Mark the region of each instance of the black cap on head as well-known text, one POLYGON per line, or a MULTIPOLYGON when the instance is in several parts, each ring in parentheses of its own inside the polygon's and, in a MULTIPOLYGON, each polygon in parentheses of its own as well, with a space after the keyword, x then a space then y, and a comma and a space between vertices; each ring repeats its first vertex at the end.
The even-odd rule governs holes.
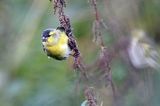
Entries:
POLYGON ((43 31, 42 36, 42 41, 45 42, 48 37, 50 37, 49 33, 54 30, 52 29, 47 29, 43 31))
POLYGON ((47 29, 43 31, 42 36, 42 37, 46 37, 45 38, 50 36, 49 33, 50 33, 52 29, 47 29))

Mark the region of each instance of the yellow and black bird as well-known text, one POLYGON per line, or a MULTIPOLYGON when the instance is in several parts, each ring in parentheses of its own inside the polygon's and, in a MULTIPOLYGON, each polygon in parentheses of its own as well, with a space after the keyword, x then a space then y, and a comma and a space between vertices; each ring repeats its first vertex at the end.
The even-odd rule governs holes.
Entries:
POLYGON ((43 49, 46 53, 48 57, 51 57, 58 60, 63 60, 70 56, 71 54, 71 50, 68 44, 69 43, 69 39, 65 32, 65 29, 63 27, 59 27, 56 29, 47 29, 43 31, 42 36, 42 41, 43 49))

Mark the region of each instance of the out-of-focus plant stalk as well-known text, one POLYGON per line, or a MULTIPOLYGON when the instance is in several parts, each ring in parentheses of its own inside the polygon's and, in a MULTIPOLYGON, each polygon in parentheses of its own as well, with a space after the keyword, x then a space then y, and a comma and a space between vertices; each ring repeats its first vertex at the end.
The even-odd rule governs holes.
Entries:
POLYGON ((9 70, 18 67, 21 62, 24 58, 26 54, 28 51, 30 42, 31 42, 33 38, 36 34, 35 34, 42 16, 47 8, 48 4, 48 3, 42 1, 36 0, 34 0, 32 3, 32 4, 28 12, 25 17, 24 21, 21 23, 20 24, 22 25, 17 34, 18 37, 15 40, 14 46, 11 45, 11 47, 14 47, 9 49, 13 51, 12 52, 8 51, 11 53, 12 57, 11 57, 9 62, 12 62, 9 64, 13 64, 11 65, 7 65, 9 69, 9 70))

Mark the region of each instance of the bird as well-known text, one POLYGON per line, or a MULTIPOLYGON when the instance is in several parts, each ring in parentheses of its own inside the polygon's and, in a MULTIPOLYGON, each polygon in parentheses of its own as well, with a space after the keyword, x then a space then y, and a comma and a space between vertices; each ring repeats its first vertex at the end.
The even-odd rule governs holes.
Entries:
POLYGON ((131 40, 130 45, 128 49, 129 56, 132 64, 133 64, 133 66, 140 69, 150 67, 154 69, 159 69, 160 67, 160 56, 153 41, 148 37, 146 31, 143 29, 135 29, 131 31, 131 40))
POLYGON ((42 36, 42 44, 44 52, 46 53, 49 58, 52 58, 58 60, 64 60, 68 58, 71 54, 72 51, 70 47, 69 46, 69 38, 65 32, 65 31, 64 27, 57 27, 56 29, 50 28, 43 31, 42 36))

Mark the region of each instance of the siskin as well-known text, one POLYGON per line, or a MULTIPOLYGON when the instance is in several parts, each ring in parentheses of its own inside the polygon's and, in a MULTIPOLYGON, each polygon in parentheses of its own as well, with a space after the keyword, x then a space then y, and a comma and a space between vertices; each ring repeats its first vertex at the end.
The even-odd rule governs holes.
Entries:
POLYGON ((134 67, 139 68, 143 68, 150 67, 155 69, 159 69, 160 68, 160 64, 159 63, 160 57, 158 52, 153 41, 147 37, 147 35, 145 31, 141 29, 136 29, 131 31, 131 42, 130 46, 128 50, 130 59, 134 67))
POLYGON ((66 35, 65 30, 63 27, 59 27, 56 29, 47 29, 43 31, 42 36, 42 41, 43 49, 49 58, 50 57, 51 57, 57 60, 63 60, 69 57, 70 54, 71 56, 71 50, 68 44, 69 40, 68 36, 66 35))

